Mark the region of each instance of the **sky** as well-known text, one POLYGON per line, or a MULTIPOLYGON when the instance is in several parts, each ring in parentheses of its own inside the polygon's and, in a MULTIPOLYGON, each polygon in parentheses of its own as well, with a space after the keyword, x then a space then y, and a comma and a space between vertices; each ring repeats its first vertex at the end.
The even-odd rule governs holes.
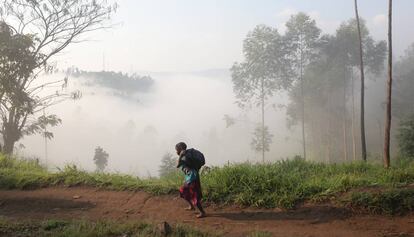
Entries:
MULTIPOLYGON (((60 67, 76 66, 88 70, 110 70, 128 72, 172 72, 199 71, 220 68, 229 68, 236 61, 242 60, 242 42, 248 32, 259 24, 265 24, 276 27, 280 32, 284 33, 284 24, 291 15, 299 11, 305 12, 314 18, 324 33, 334 33, 340 23, 354 16, 353 0, 224 0, 118 0, 119 7, 111 21, 114 27, 108 30, 91 33, 85 36, 89 41, 69 47, 58 59, 60 67)), ((414 4, 414 0, 399 0, 394 2, 394 49, 397 56, 402 54, 407 47, 414 41, 414 27, 410 26, 414 18, 412 11, 414 4)), ((387 0, 359 0, 360 16, 367 20, 367 24, 375 39, 386 39, 387 17, 387 0)))

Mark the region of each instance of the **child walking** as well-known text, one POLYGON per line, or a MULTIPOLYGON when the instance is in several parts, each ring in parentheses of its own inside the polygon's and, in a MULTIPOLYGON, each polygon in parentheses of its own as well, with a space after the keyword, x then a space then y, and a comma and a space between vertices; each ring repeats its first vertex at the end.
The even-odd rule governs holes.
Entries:
POLYGON ((189 204, 188 210, 195 210, 195 206, 199 211, 199 215, 198 213, 197 218, 202 218, 206 216, 206 214, 203 208, 201 203, 202 195, 200 179, 199 175, 199 171, 195 168, 191 167, 191 163, 189 160, 188 153, 186 157, 187 146, 185 143, 181 142, 176 145, 176 151, 179 156, 177 163, 177 168, 181 169, 185 175, 184 183, 180 190, 180 197, 186 200, 189 204))

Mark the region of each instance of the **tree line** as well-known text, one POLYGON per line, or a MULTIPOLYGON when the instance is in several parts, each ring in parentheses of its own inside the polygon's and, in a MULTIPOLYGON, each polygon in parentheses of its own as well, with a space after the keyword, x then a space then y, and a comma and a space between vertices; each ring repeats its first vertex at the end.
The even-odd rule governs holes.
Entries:
POLYGON ((82 77, 86 78, 90 78, 94 80, 94 84, 113 89, 118 91, 123 92, 130 94, 138 92, 146 92, 153 86, 154 80, 149 76, 141 76, 135 73, 131 74, 124 73, 120 72, 108 71, 89 71, 81 70, 75 67, 73 67, 66 70, 66 74, 73 77, 78 78, 82 77))
MULTIPOLYGON (((301 132, 302 156, 306 159, 330 162, 363 160, 367 159, 365 131, 365 76, 372 79, 384 77, 385 62, 388 55, 387 94, 385 103, 384 148, 384 166, 389 167, 389 156, 391 121, 391 92, 395 91, 392 87, 392 1, 389 1, 389 25, 388 46, 386 41, 377 41, 372 38, 364 20, 359 17, 358 4, 355 0, 355 18, 342 23, 334 34, 323 34, 316 22, 308 15, 302 12, 292 16, 286 24, 286 31, 282 36, 274 26, 260 25, 249 32, 243 43, 244 61, 234 64, 231 70, 234 91, 239 105, 243 108, 259 107, 262 120, 253 134, 252 145, 255 150, 260 151, 263 161, 272 141, 272 137, 266 124, 270 123, 266 118, 266 108, 274 102, 276 93, 287 90, 290 101, 286 106, 289 127, 299 125, 301 132), (358 108, 357 100, 361 101, 358 108), (361 117, 357 119, 358 112, 361 117)), ((409 110, 413 106, 408 104, 411 98, 402 98, 402 94, 411 96, 400 87, 395 99, 395 109, 409 110)), ((397 65, 406 65, 412 56, 406 55, 397 65)), ((401 84, 414 84, 408 79, 401 78, 401 84)), ((409 66, 397 66, 398 70, 412 70, 409 66)), ((226 122, 235 123, 228 116, 226 122)))

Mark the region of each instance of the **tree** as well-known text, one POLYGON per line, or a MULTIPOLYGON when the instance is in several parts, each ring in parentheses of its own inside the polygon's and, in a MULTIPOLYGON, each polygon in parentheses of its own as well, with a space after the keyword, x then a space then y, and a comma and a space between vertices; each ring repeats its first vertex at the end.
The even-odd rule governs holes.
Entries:
POLYGON ((96 171, 99 172, 103 172, 106 167, 108 163, 109 154, 105 151, 104 151, 102 147, 98 146, 95 150, 94 158, 93 159, 96 166, 96 171))
MULTIPOLYGON (((303 78, 303 85, 304 97, 307 105, 305 113, 306 120, 305 122, 307 135, 311 139, 307 146, 308 154, 308 158, 312 158, 319 159, 324 156, 327 162, 333 161, 332 159, 341 155, 346 158, 348 145, 347 144, 348 135, 347 131, 348 121, 353 119, 347 113, 348 100, 353 92, 352 80, 354 68, 359 65, 359 53, 358 34, 356 20, 352 19, 341 24, 337 30, 335 35, 325 35, 320 38, 318 50, 319 57, 315 58, 307 67, 304 71, 303 78)), ((381 71, 385 56, 386 44, 382 41, 377 42, 373 40, 362 20, 361 25, 362 38, 364 43, 365 59, 368 71, 377 76, 381 71)), ((287 107, 288 122, 290 126, 295 125, 301 121, 302 108, 301 103, 302 101, 301 86, 298 82, 289 91, 290 102, 287 107)))
POLYGON ((360 109, 360 113, 361 119, 360 117, 361 138, 361 150, 362 158, 365 162, 367 159, 366 143, 365 130, 365 99, 364 101, 365 84, 364 63, 363 56, 364 58, 363 46, 359 14, 358 9, 358 5, 357 0, 354 1, 355 8, 355 12, 357 24, 359 40, 359 46, 360 62, 360 66, 361 88, 361 94, 360 103, 361 101, 360 109))
POLYGON ((303 73, 305 68, 313 61, 317 54, 317 49, 321 31, 316 25, 316 22, 304 13, 299 13, 296 15, 292 16, 286 24, 287 30, 285 37, 285 40, 291 61, 291 65, 293 66, 300 84, 302 101, 301 102, 301 115, 302 135, 303 155, 306 160, 305 116, 305 103, 303 73))
POLYGON ((176 160, 171 153, 167 153, 162 157, 161 164, 159 167, 159 176, 162 177, 168 176, 170 174, 176 172, 176 160))
MULTIPOLYGON (((354 129, 355 125, 354 116, 355 118, 354 99, 354 68, 360 65, 359 36, 357 22, 354 18, 341 24, 336 33, 334 50, 331 51, 330 60, 333 60, 337 62, 338 66, 342 66, 343 71, 342 75, 343 81, 343 124, 344 146, 344 157, 347 158, 347 130, 346 126, 347 112, 346 108, 348 88, 350 87, 352 100, 352 115, 351 119, 352 131, 353 159, 356 160, 356 142, 354 129)), ((370 35, 369 31, 364 21, 360 19, 360 25, 361 39, 363 43, 364 60, 367 71, 378 76, 382 71, 385 57, 386 45, 385 41, 375 42, 370 35)))
POLYGON ((83 41, 80 37, 85 33, 108 27, 105 24, 116 7, 105 0, 69 0, 65 1, 51 0, 4 0, 0 5, 1 28, 8 30, 2 30, 3 37, 12 39, 7 41, 2 41, 3 51, 23 49, 18 54, 2 56, 0 68, 2 94, 0 98, 1 102, 0 107, 1 124, 3 139, 3 152, 11 154, 14 148, 14 144, 25 135, 29 135, 42 132, 41 126, 56 125, 61 121, 54 115, 50 115, 47 119, 42 117, 39 112, 68 98, 75 98, 79 97, 79 92, 69 93, 64 90, 68 81, 67 77, 53 81, 45 81, 37 77, 44 72, 49 73, 53 72, 53 68, 49 62, 59 53, 71 44, 83 41), (38 124, 41 122, 49 122, 46 124, 38 124))
POLYGON ((388 73, 387 88, 386 111, 385 133, 384 138, 384 166, 389 169, 390 163, 390 142, 391 124, 392 114, 391 116, 392 96, 392 74, 393 76, 392 67, 392 12, 392 0, 389 0, 389 4, 388 25, 388 73))
MULTIPOLYGON (((264 133, 265 129, 265 111, 266 101, 278 90, 287 87, 290 82, 283 69, 286 63, 284 60, 285 55, 283 45, 282 38, 279 34, 276 29, 263 25, 258 25, 254 30, 249 33, 244 41, 243 50, 245 62, 239 63, 235 63, 231 69, 232 74, 233 88, 237 98, 238 105, 243 108, 247 105, 254 105, 261 108, 262 143, 264 143, 266 138, 264 133)), ((264 162, 266 149, 263 145, 262 154, 262 159, 264 162)))
MULTIPOLYGON (((0 151, 4 151, 5 153, 9 154, 13 151, 15 142, 25 135, 29 135, 37 133, 43 133, 47 126, 56 126, 62 121, 54 115, 46 116, 43 115, 33 120, 28 120, 28 116, 32 114, 39 102, 38 98, 31 97, 30 92, 21 89, 21 82, 30 76, 40 58, 34 57, 31 50, 34 44, 32 36, 17 34, 4 22, 0 22, 0 107, 1 123, 0 133, 3 137, 4 144, 0 146, 0 151)), ((54 135, 49 132, 43 134, 46 139, 51 139, 54 135)))
POLYGON ((270 149, 270 145, 272 142, 273 135, 272 134, 271 135, 267 126, 263 127, 259 125, 260 126, 257 126, 253 134, 253 138, 251 144, 252 148, 257 152, 261 152, 266 151, 267 153, 270 149))

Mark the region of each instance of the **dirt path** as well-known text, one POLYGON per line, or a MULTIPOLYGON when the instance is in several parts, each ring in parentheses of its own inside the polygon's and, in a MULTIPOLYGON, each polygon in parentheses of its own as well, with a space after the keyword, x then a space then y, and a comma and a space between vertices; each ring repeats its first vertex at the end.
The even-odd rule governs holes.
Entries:
POLYGON ((204 219, 194 219, 195 213, 184 211, 185 203, 181 200, 172 196, 165 196, 155 197, 143 192, 125 192, 105 191, 94 188, 79 187, 73 188, 58 187, 27 191, 12 190, 8 191, 0 191, 0 216, 12 219, 85 219, 96 220, 100 219, 121 220, 135 220, 166 221, 170 223, 179 223, 196 226, 200 229, 210 231, 217 231, 229 236, 243 236, 256 230, 272 232, 273 236, 294 237, 329 236, 354 237, 381 236, 414 236, 414 215, 399 217, 371 216, 367 215, 352 215, 345 210, 329 206, 310 206, 291 211, 244 209, 233 207, 220 208, 213 206, 206 207, 209 217, 204 219))

